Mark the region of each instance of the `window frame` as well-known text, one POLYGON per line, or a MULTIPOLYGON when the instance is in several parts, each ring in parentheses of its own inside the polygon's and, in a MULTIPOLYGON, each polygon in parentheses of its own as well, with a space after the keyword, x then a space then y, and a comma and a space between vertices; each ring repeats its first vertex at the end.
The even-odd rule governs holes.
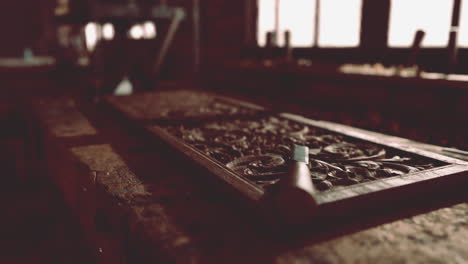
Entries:
MULTIPOLYGON (((294 54, 299 57, 321 61, 330 61, 338 63, 367 63, 382 62, 389 65, 400 64, 404 64, 410 51, 410 47, 390 47, 388 44, 388 39, 390 11, 391 0, 363 0, 361 15, 361 20, 360 41, 358 46, 354 47, 321 47, 316 45, 309 47, 300 47, 294 48, 294 54)), ((263 58, 266 56, 279 56, 284 53, 283 47, 276 47, 267 51, 267 48, 258 46, 256 39, 257 33, 257 13, 258 11, 257 0, 244 0, 246 8, 246 29, 245 33, 244 57, 251 58, 263 58)), ((430 71, 445 71, 449 62, 447 54, 447 47, 421 47, 418 59, 418 64, 430 71)), ((458 47, 458 64, 452 71, 459 73, 468 73, 468 47, 458 47)))

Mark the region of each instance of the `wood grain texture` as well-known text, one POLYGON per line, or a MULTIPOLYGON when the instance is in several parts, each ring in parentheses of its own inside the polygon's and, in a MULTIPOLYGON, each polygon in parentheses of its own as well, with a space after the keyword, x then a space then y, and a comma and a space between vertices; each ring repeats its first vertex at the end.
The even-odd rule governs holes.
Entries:
POLYGON ((111 146, 107 144, 95 145, 71 148, 70 151, 90 169, 96 177, 92 180, 98 185, 101 186, 111 195, 116 198, 131 204, 133 198, 139 196, 143 196, 148 194, 143 184, 129 168, 119 155, 115 153, 111 146), (99 152, 99 156, 95 154, 99 152))
MULTIPOLYGON (((154 251, 150 249, 155 246, 157 254, 150 259, 169 260, 193 257, 187 251, 187 246, 191 240, 173 221, 167 213, 167 208, 153 201, 163 197, 167 199, 177 199, 180 194, 168 188, 166 183, 161 186, 142 182, 132 171, 123 159, 108 144, 77 147, 69 149, 84 167, 88 168, 88 177, 95 177, 96 187, 114 204, 108 204, 107 209, 113 222, 119 221, 127 224, 126 228, 130 230, 129 239, 133 242, 130 250, 133 255, 152 255, 154 251), (117 220, 118 217, 124 217, 125 219, 117 220)), ((160 160, 149 164, 159 167, 164 167, 164 162, 160 160)), ((175 177, 170 177, 166 180, 171 181, 175 177)), ((150 161, 148 156, 146 161, 150 161)))

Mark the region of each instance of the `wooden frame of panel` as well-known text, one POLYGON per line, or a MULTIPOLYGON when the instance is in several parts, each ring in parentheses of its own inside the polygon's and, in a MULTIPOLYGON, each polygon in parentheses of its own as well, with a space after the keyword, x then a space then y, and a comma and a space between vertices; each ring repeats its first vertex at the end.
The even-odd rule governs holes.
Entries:
MULTIPOLYGON (((427 158, 442 162, 446 165, 418 172, 396 176, 386 178, 325 191, 318 192, 314 197, 317 203, 318 215, 326 216, 335 215, 359 208, 372 206, 382 202, 387 202, 398 199, 411 198, 418 194, 424 194, 432 192, 441 192, 440 187, 455 186, 462 184, 468 184, 468 162, 452 158, 417 148, 417 143, 395 137, 324 121, 319 121, 288 113, 281 113, 277 116, 285 119, 337 133, 349 137, 380 145, 384 147, 427 158)), ((157 121, 150 124, 133 120, 139 126, 145 127, 155 139, 165 143, 190 160, 203 167, 206 171, 224 182, 244 198, 256 205, 262 205, 268 193, 264 188, 232 171, 223 164, 206 155, 199 150, 167 132, 157 121)), ((225 97, 213 95, 217 100, 266 113, 264 108, 253 104, 225 97)), ((118 102, 106 100, 115 108, 119 109, 118 102)), ((130 118, 123 113, 126 118, 130 118)))

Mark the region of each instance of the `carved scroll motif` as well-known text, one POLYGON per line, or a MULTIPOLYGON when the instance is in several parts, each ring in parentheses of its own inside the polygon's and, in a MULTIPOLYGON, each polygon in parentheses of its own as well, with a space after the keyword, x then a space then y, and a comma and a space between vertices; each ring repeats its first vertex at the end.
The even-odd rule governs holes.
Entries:
POLYGON ((321 190, 326 190, 340 186, 346 186, 378 179, 406 174, 428 169, 437 166, 436 162, 426 158, 414 156, 391 149, 387 149, 378 145, 347 138, 341 135, 286 119, 274 116, 267 117, 205 122, 198 125, 186 126, 182 125, 168 126, 166 130, 224 165, 238 174, 257 183, 262 186, 267 187, 277 182, 287 171, 287 162, 291 151, 290 146, 294 143, 308 146, 310 150, 310 160, 309 165, 312 179, 317 188, 321 190))

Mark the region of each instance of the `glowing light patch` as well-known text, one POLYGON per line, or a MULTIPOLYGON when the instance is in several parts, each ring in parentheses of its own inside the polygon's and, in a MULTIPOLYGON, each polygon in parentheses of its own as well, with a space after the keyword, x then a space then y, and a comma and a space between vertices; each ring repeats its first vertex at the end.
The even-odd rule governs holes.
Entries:
POLYGON ((129 33, 129 37, 133 39, 140 39, 144 37, 144 29, 142 25, 138 24, 135 25, 130 28, 129 33))
POLYGON ((115 31, 114 27, 111 23, 107 23, 102 26, 102 34, 103 38, 107 40, 111 40, 113 39, 115 35, 115 31))
POLYGON ((358 46, 360 41, 361 16, 362 8, 362 0, 326 0, 320 2, 319 32, 319 37, 318 42, 319 46, 336 47, 351 47, 358 46))
POLYGON ((100 31, 101 33, 101 27, 98 23, 91 22, 86 25, 84 29, 85 33, 85 38, 86 46, 89 51, 93 51, 95 48, 101 36, 100 31))
POLYGON ((157 30, 156 26, 153 22, 149 21, 143 24, 144 33, 144 37, 147 39, 155 38, 157 35, 157 30))
POLYGON ((453 1, 447 0, 391 0, 389 32, 389 46, 394 47, 410 47, 412 43, 417 30, 423 30, 426 34, 421 46, 426 47, 442 47, 447 45, 452 15, 453 1))

